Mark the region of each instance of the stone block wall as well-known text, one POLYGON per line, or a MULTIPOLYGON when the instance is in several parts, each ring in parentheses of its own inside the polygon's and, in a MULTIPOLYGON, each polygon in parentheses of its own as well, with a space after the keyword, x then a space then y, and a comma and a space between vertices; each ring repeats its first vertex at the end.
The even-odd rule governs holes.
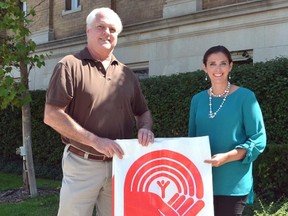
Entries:
POLYGON ((132 0, 134 1, 128 0, 118 0, 115 2, 116 6, 115 10, 119 15, 122 20, 123 24, 123 25, 127 25, 135 23, 142 22, 159 18, 162 18, 163 14, 163 5, 165 2, 165 0, 132 0))
MULTIPOLYGON (((80 0, 80 9, 70 13, 65 13, 65 1, 45 0, 46 1, 36 0, 28 0, 27 7, 35 7, 36 13, 36 17, 33 18, 33 21, 30 25, 31 32, 39 37, 42 37, 42 41, 47 42, 53 40, 66 39, 64 38, 85 34, 85 26, 86 17, 93 8, 100 7, 109 7, 115 10, 119 15, 122 20, 124 26, 127 25, 163 18, 163 9, 169 0, 96 0, 98 1, 90 0, 80 0)), ((203 9, 207 9, 221 6, 243 2, 251 1, 253 0, 202 0, 203 9)))
POLYGON ((203 9, 207 9, 223 6, 233 4, 244 2, 253 1, 251 0, 203 0, 203 9))

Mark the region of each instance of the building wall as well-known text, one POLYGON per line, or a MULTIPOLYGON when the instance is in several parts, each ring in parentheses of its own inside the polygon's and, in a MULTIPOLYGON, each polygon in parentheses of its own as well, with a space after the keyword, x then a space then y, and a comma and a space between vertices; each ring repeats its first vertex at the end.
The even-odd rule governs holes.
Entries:
POLYGON ((80 1, 81 6, 81 10, 77 11, 73 13, 64 13, 63 10, 65 10, 65 6, 64 1, 54 1, 54 10, 53 14, 54 14, 53 20, 54 24, 54 35, 56 40, 57 40, 73 36, 81 35, 81 34, 85 33, 86 21, 86 17, 92 9, 96 8, 97 7, 110 7, 110 0, 100 0, 94 1, 88 0, 86 1, 80 1))
MULTIPOLYGON (((85 31, 85 23, 86 17, 92 9, 99 7, 112 7, 111 0, 90 0, 80 1, 80 5, 79 9, 71 12, 65 12, 65 1, 47 0, 43 1, 39 0, 28 0, 28 8, 35 7, 36 15, 33 19, 33 21, 30 26, 31 31, 34 37, 33 39, 40 44, 55 40, 59 40, 83 34, 85 31)), ((164 0, 133 0, 135 1, 127 0, 113 0, 115 1, 113 9, 119 14, 124 25, 142 22, 155 19, 162 17, 162 13, 164 0)))
POLYGON ((203 0, 203 9, 207 9, 212 8, 223 6, 239 3, 253 1, 251 0, 203 0))
POLYGON ((39 0, 28 0, 26 6, 27 4, 27 9, 28 13, 33 7, 36 13, 35 17, 30 16, 29 19, 33 21, 29 24, 29 28, 32 33, 33 33, 33 37, 32 37, 35 42, 39 44, 44 43, 50 40, 54 40, 53 29, 53 1, 51 0, 47 0, 43 1, 39 0))
MULTIPOLYGON (((124 26, 142 22, 146 22, 150 20, 160 19, 163 18, 163 8, 168 4, 172 4, 171 10, 175 10, 178 5, 191 4, 191 2, 201 2, 201 9, 209 9, 221 6, 229 5, 237 3, 252 1, 253 0, 165 0, 108 0, 85 0, 80 1, 80 6, 79 10, 69 12, 65 12, 65 1, 47 0, 27 0, 27 6, 28 10, 32 7, 34 7, 36 12, 36 16, 32 18, 34 20, 30 25, 31 32, 33 33, 34 39, 39 44, 54 40, 58 40, 83 34, 85 31, 85 18, 92 9, 98 7, 111 7, 118 13, 122 20, 124 26)), ((186 10, 191 8, 187 7, 186 10)))
POLYGON ((123 25, 127 25, 135 23, 144 22, 144 21, 162 18, 163 14, 163 6, 165 1, 163 0, 133 0, 135 1, 127 0, 117 0, 116 3, 116 7, 115 9, 121 18, 123 23, 123 25))
MULTIPOLYGON (((202 10, 203 6, 209 1, 187 0, 166 0, 162 7, 163 18, 156 17, 160 9, 155 10, 146 22, 137 22, 133 24, 125 25, 122 33, 120 34, 117 46, 114 53, 119 60, 131 66, 140 65, 149 68, 149 76, 162 75, 169 75, 175 73, 194 71, 201 68, 201 60, 204 53, 209 47, 220 44, 225 45, 231 52, 238 52, 248 50, 251 52, 254 62, 265 61, 280 56, 284 56, 288 57, 288 2, 285 0, 280 0, 250 1, 214 7, 207 10, 202 10)), ((55 64, 61 59, 64 55, 77 52, 86 46, 86 35, 80 33, 68 38, 50 41, 38 45, 37 54, 53 52, 46 62, 46 66, 40 69, 33 68, 30 78, 30 89, 46 89, 55 64)), ((161 1, 153 1, 153 4, 161 5, 161 1)), ((116 10, 119 6, 120 1, 116 1, 116 10)), ((128 16, 124 19, 131 19, 128 16)))
POLYGON ((40 3, 40 1, 38 0, 28 0, 27 7, 27 11, 29 11, 32 9, 30 8, 35 8, 36 15, 34 16, 36 17, 29 17, 33 22, 30 23, 29 27, 31 32, 35 32, 46 29, 50 26, 50 22, 51 18, 50 15, 50 11, 51 9, 49 8, 50 4, 49 5, 50 0, 44 1, 40 3))

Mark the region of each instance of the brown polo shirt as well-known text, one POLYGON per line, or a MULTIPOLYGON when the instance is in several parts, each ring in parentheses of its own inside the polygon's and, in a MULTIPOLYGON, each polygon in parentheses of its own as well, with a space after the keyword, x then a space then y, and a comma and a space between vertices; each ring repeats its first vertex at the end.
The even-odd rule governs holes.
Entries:
MULTIPOLYGON (((134 116, 139 116, 148 110, 146 102, 141 90, 138 79, 130 69, 119 61, 113 56, 110 66, 105 70, 101 62, 95 61, 90 54, 87 48, 74 55, 68 55, 58 62, 52 75, 47 92, 46 99, 46 103, 54 106, 63 107, 67 106, 66 112, 77 122, 84 128, 98 136, 113 139, 118 139, 133 138, 133 133, 135 124, 135 120, 134 116)), ((66 144, 70 143, 85 151, 97 154, 97 152, 92 148, 62 136, 62 141, 66 144)))

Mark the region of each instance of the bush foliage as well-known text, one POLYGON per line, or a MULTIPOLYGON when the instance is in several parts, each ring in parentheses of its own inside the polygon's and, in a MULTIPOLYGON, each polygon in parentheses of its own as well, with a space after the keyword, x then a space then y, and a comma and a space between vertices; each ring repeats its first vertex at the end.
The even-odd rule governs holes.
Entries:
MULTIPOLYGON (((260 104, 263 113, 268 139, 268 145, 266 150, 255 163, 255 188, 258 193, 270 198, 274 196, 288 195, 288 190, 284 185, 288 180, 286 163, 288 152, 288 135, 287 130, 288 120, 287 116, 288 112, 288 77, 287 73, 288 63, 288 58, 277 58, 270 61, 246 65, 235 66, 232 72, 232 76, 231 83, 248 88, 254 91, 260 104)), ((188 116, 191 97, 200 91, 209 88, 209 82, 205 80, 204 71, 198 70, 199 71, 176 74, 169 76, 162 76, 152 77, 141 81, 141 86, 146 97, 154 119, 154 132, 157 137, 183 137, 187 136, 188 124, 188 116)), ((61 178, 61 157, 64 146, 61 142, 59 135, 53 130, 43 123, 43 115, 46 91, 41 90, 31 92, 32 96, 31 112, 32 120, 32 138, 34 163, 36 175, 43 177, 57 178, 61 178)), ((9 109, 0 111, 0 156, 1 160, 0 169, 13 170, 21 164, 21 160, 20 156, 15 154, 15 149, 22 145, 21 109, 9 109), (8 164, 7 161, 13 161, 8 164)))

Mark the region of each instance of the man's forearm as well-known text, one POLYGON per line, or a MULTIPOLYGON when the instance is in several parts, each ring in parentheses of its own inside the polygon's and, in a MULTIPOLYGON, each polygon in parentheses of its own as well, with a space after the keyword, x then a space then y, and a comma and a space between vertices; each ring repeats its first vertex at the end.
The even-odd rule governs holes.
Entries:
POLYGON ((137 128, 139 129, 141 128, 145 128, 151 130, 153 125, 153 122, 151 113, 149 110, 147 111, 140 116, 137 116, 136 119, 137 128))

